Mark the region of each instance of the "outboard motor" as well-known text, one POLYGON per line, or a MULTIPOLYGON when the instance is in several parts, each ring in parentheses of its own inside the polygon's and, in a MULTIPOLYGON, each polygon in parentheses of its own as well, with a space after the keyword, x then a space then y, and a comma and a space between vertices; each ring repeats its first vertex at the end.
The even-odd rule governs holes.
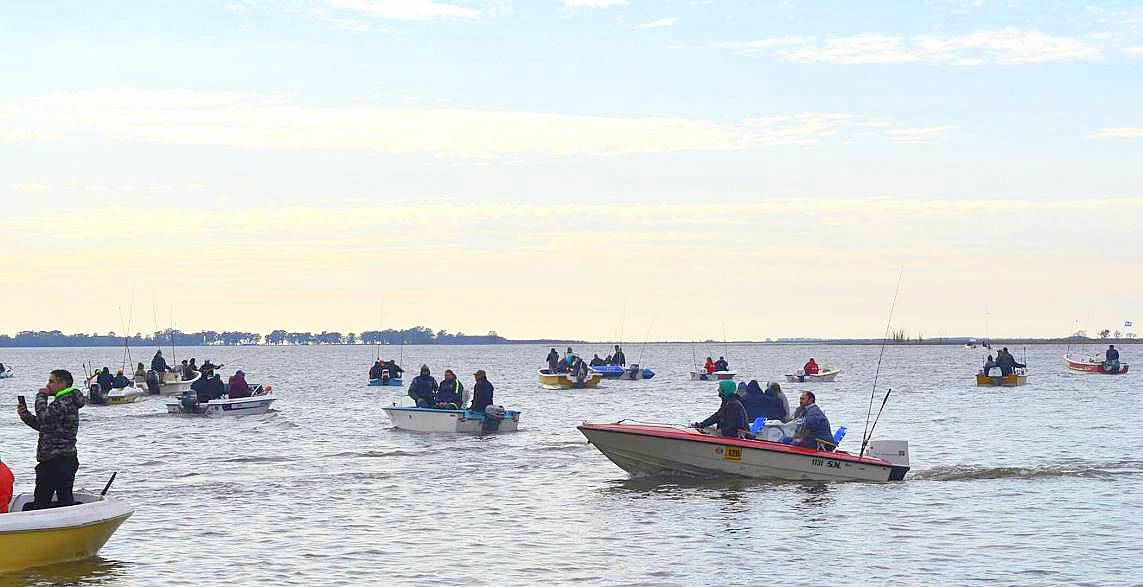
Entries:
POLYGON ((149 394, 156 395, 160 394, 160 379, 158 373, 153 370, 148 370, 146 374, 145 382, 149 394))
POLYGON ((631 364, 627 370, 627 377, 631 380, 635 380, 639 379, 640 368, 638 364, 631 364))
POLYGON ((180 402, 185 411, 191 414, 195 413, 195 408, 197 404, 196 392, 187 391, 181 397, 180 402))
POLYGON ((89 397, 92 403, 98 405, 102 405, 106 404, 106 396, 98 383, 92 383, 89 388, 89 397))
POLYGON ((382 369, 381 374, 380 380, 381 380, 383 386, 387 386, 391 377, 388 369, 382 369))
POLYGON ((506 410, 501 406, 489 405, 485 409, 481 427, 481 433, 490 433, 499 431, 500 424, 504 419, 506 415, 506 410))

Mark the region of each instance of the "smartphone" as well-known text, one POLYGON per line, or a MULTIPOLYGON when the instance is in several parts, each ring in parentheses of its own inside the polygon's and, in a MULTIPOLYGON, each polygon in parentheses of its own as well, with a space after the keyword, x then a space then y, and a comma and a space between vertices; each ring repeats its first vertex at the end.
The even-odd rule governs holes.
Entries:
POLYGON ((25 396, 21 395, 17 395, 19 396, 17 397, 19 405, 25 408, 27 407, 25 396))

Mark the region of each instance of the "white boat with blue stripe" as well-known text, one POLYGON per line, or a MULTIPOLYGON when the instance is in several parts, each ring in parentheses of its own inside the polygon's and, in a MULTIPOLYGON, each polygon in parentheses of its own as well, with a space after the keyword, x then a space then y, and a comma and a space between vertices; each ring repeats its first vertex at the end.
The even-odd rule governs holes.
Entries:
POLYGON ((517 431, 520 417, 520 411, 506 410, 499 406, 490 406, 483 412, 459 409, 422 408, 411 406, 403 406, 395 403, 391 406, 383 408, 390 418, 395 428, 420 432, 460 433, 481 434, 517 431))

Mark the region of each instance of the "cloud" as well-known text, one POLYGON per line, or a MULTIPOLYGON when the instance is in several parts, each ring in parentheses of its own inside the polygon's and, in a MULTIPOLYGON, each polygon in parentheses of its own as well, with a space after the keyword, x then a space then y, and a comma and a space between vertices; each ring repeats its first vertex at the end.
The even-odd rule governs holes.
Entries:
POLYGON ((605 7, 622 6, 627 4, 627 0, 563 0, 563 5, 568 8, 598 8, 605 7))
POLYGON ((1096 130, 1089 138, 1100 139, 1138 139, 1143 138, 1143 127, 1113 127, 1096 130))
POLYGON ((673 18, 662 18, 635 26, 634 28, 639 29, 653 28, 672 27, 679 19, 671 17, 673 18))
POLYGON ((809 146, 831 139, 881 139, 906 143, 923 135, 927 141, 938 137, 947 126, 928 127, 922 132, 891 118, 832 113, 802 113, 748 118, 736 124, 676 117, 629 117, 451 108, 344 106, 317 106, 294 103, 284 97, 236 92, 202 92, 190 90, 144 90, 128 88, 108 88, 45 95, 41 97, 0 103, 0 135, 7 132, 28 138, 51 133, 81 133, 93 131, 107 140, 256 149, 358 149, 400 154, 425 153, 448 157, 493 157, 527 153, 562 156, 573 155, 608 156, 663 152, 734 150, 783 145, 809 146))
POLYGON ((979 31, 960 36, 918 35, 906 38, 873 33, 819 40, 812 37, 781 37, 734 43, 722 43, 717 46, 749 52, 764 51, 779 60, 801 63, 880 64, 924 63, 968 66, 986 63, 1017 64, 1069 61, 1094 61, 1102 58, 1100 51, 1085 40, 1051 35, 1036 31, 1028 31, 1010 28, 979 31))
POLYGON ((424 20, 449 17, 456 18, 478 18, 481 14, 479 10, 454 4, 443 3, 432 0, 329 0, 330 6, 339 9, 357 12, 376 17, 404 20, 424 20))

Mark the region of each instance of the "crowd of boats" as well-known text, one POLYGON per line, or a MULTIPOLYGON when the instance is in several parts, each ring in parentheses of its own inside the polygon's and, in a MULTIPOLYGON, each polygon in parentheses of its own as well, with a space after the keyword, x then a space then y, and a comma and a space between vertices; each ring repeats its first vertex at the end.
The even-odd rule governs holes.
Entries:
MULTIPOLYGON (((620 468, 634 475, 672 474, 822 481, 901 481, 910 469, 908 440, 873 439, 876 425, 890 395, 887 391, 873 421, 868 420, 857 452, 839 449, 847 428, 832 428, 813 391, 803 387, 794 410, 778 382, 739 381, 725 357, 710 358, 688 373, 692 381, 715 381, 720 402, 717 410, 707 418, 687 425, 642 422, 626 419, 605 423, 585 422, 576 427, 589 443, 620 468)), ((114 375, 105 367, 85 374, 86 395, 75 387, 69 371, 53 371, 46 387, 37 393, 33 412, 20 395, 20 418, 40 433, 36 493, 12 496, 12 472, 0 461, 0 510, 7 512, 0 516, 0 572, 93 556, 134 510, 130 505, 107 496, 114 474, 100 493, 72 492, 77 463, 74 450, 79 408, 88 402, 97 405, 129 404, 151 396, 165 397, 167 413, 200 416, 238 416, 266 413, 273 401, 271 386, 248 383, 241 369, 222 381, 221 365, 189 359, 174 366, 168 365, 160 349, 147 369, 141 362, 129 378, 121 368, 114 375), (45 447, 71 446, 69 456, 42 458, 45 447)), ((424 364, 405 388, 404 369, 394 361, 377 358, 369 368, 367 386, 404 388, 385 410, 394 428, 416 432, 490 434, 518 431, 522 412, 495 403, 494 387, 484 369, 473 372, 471 389, 449 368, 439 381, 424 364)), ((569 347, 562 355, 552 348, 538 374, 538 384, 547 390, 598 389, 605 380, 643 381, 656 377, 652 369, 628 362, 619 344, 606 356, 584 360, 569 347)), ((979 385, 1021 385, 1027 383, 1027 367, 1004 347, 986 359, 976 378, 979 385)), ((1120 375, 1130 370, 1112 344, 1102 355, 1067 353, 1064 358, 1068 369, 1075 372, 1120 375)), ((835 382, 841 370, 822 366, 812 357, 802 367, 785 374, 786 384, 835 382)), ((13 371, 0 364, 0 375, 11 377, 13 371)))

